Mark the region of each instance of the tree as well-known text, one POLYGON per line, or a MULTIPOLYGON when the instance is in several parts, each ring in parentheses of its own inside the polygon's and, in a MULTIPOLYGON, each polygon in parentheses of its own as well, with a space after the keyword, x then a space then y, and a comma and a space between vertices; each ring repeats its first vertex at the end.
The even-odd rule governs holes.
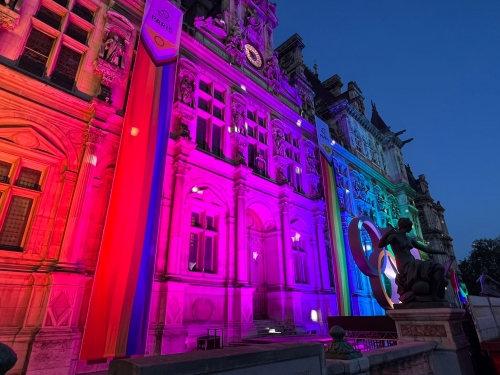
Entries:
POLYGON ((480 286, 476 281, 480 276, 482 266, 487 267, 489 276, 498 281, 500 281, 500 237, 492 239, 481 239, 477 240, 472 243, 472 249, 468 257, 459 262, 459 268, 462 274, 462 277, 467 287, 469 294, 477 295, 481 292, 480 286))

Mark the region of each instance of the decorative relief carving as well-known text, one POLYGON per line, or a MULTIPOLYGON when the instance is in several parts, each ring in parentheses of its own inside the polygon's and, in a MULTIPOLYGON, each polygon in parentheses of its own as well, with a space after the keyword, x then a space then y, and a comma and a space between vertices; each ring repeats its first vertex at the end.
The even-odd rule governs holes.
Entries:
POLYGON ((191 73, 186 71, 182 71, 178 77, 178 82, 179 82, 177 90, 177 100, 191 107, 195 106, 194 105, 194 100, 195 78, 191 73))
POLYGON ((244 48, 247 41, 246 38, 246 30, 241 20, 237 20, 231 28, 226 41, 226 50, 229 54, 233 56, 235 62, 240 65, 244 64, 245 58, 245 52, 244 48))
POLYGON ((194 302, 192 306, 193 317, 197 322, 202 323, 207 322, 211 319, 213 314, 215 310, 214 304, 212 300, 208 298, 197 298, 194 302))
POLYGON ((175 160, 173 167, 175 175, 185 175, 186 173, 189 169, 189 165, 186 161, 182 160, 177 160, 176 162, 175 160))
POLYGON ((283 88, 282 81, 287 81, 288 77, 281 70, 279 66, 278 57, 278 52, 276 51, 267 59, 263 71, 264 76, 265 76, 272 88, 276 92, 281 92, 283 88))
POLYGON ((210 17, 195 17, 194 26, 200 30, 204 30, 215 37, 220 40, 224 40, 227 36, 227 26, 224 20, 220 14, 215 17, 216 18, 210 17))
POLYGON ((446 329, 444 325, 413 325, 408 324, 404 325, 401 325, 401 334, 404 336, 414 336, 435 337, 447 337, 446 329))
POLYGON ((237 164, 247 164, 245 155, 247 147, 248 147, 248 142, 245 136, 245 135, 236 132, 231 134, 231 139, 233 143, 234 147, 234 154, 233 159, 236 163, 237 164))
POLYGON ((82 135, 83 139, 83 143, 99 144, 106 135, 103 131, 92 126, 91 125, 82 135))
POLYGON ((16 26, 18 25, 20 16, 19 13, 17 13, 11 10, 6 6, 4 6, 0 5, 0 30, 3 29, 9 31, 13 31, 16 26))

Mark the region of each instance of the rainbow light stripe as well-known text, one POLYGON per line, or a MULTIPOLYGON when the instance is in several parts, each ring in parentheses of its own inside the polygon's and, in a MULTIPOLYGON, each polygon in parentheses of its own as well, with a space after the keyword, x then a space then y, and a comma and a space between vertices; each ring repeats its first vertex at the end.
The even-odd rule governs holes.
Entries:
POLYGON ((320 157, 321 161, 322 172, 327 208, 328 222, 334 248, 333 253, 335 264, 335 280, 338 303, 339 316, 351 316, 351 306, 347 267, 345 250, 344 237, 340 212, 339 202, 335 177, 334 173, 334 169, 322 153, 320 157))
POLYGON ((100 253, 92 291, 80 358, 91 359, 140 355, 145 352, 153 280, 159 217, 173 97, 176 63, 158 68, 153 64, 141 41, 138 50, 124 123, 120 147, 100 253))

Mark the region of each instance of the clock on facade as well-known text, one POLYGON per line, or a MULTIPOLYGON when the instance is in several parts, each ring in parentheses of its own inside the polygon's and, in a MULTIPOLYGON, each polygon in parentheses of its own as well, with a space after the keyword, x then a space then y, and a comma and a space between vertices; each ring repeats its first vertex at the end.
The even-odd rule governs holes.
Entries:
POLYGON ((248 60, 253 66, 257 68, 261 68, 263 63, 261 54, 260 53, 254 46, 250 44, 246 44, 245 47, 245 53, 248 60))

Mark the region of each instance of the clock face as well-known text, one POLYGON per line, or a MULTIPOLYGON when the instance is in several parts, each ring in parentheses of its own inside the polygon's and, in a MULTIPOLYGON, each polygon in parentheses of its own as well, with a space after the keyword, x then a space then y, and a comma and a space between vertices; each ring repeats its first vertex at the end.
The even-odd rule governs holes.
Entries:
POLYGON ((261 68, 263 63, 262 61, 262 57, 261 55, 255 47, 250 44, 246 44, 245 47, 245 53, 248 60, 253 66, 257 68, 261 68))

